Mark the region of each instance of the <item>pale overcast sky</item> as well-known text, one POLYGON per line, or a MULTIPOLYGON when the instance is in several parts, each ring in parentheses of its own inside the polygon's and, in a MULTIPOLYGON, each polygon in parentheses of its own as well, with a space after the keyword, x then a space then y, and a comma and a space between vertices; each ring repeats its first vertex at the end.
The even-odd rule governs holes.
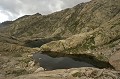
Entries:
POLYGON ((0 0, 0 22, 2 22, 8 20, 13 20, 21 16, 31 14, 39 13, 43 15, 49 14, 53 12, 62 10, 63 9, 72 7, 80 3, 89 1, 91 0, 0 0))

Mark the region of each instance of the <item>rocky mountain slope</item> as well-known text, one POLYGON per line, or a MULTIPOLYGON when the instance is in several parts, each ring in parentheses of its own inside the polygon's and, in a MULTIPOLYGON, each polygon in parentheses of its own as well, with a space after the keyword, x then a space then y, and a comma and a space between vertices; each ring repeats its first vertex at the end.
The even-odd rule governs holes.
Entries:
POLYGON ((12 21, 6 21, 1 23, 0 24, 0 28, 3 27, 8 26, 14 22, 12 21))
POLYGON ((98 1, 94 0, 90 1, 92 2, 84 3, 80 4, 72 8, 60 11, 61 12, 56 12, 52 14, 43 16, 37 13, 37 14, 30 16, 25 16, 21 18, 20 18, 14 22, 11 26, 11 28, 8 28, 10 35, 19 36, 33 36, 37 34, 38 35, 42 37, 44 36, 45 37, 54 34, 58 35, 57 34, 62 31, 63 32, 59 34, 65 37, 68 37, 72 35, 80 33, 87 32, 91 31, 97 28, 103 24, 109 21, 115 17, 118 14, 119 17, 119 6, 120 8, 119 2, 120 4, 119 0, 112 0, 114 1, 108 0, 105 1, 103 0, 98 1), (48 28, 50 29, 45 29, 48 28))
MULTIPOLYGON (((0 31, 0 56, 4 59, 0 59, 5 61, 5 59, 1 56, 9 57, 7 58, 15 57, 16 61, 24 60, 24 64, 28 64, 28 65, 24 67, 25 72, 33 72, 28 69, 29 67, 29 62, 27 62, 32 60, 29 56, 29 54, 30 54, 37 51, 48 52, 52 55, 59 56, 61 56, 61 54, 68 55, 75 55, 79 57, 86 55, 84 58, 88 58, 92 60, 97 60, 97 63, 94 63, 95 66, 99 65, 103 67, 98 61, 109 63, 117 70, 120 70, 120 69, 117 63, 120 63, 119 58, 116 58, 116 54, 119 55, 120 45, 120 0, 91 0, 90 2, 78 4, 72 8, 70 8, 57 12, 47 15, 42 15, 38 13, 37 13, 33 15, 26 15, 17 19, 11 23, 7 23, 7 27, 3 28, 0 31)), ((4 68, 1 65, 0 69, 5 71, 10 70, 11 67, 8 66, 4 68)), ((5 62, 5 63, 0 61, 1 62, 0 64, 4 64, 8 63, 9 66, 9 62, 5 62)), ((13 74, 11 73, 18 71, 16 70, 12 71, 8 74, 13 74)), ((23 69, 23 67, 18 65, 21 65, 19 64, 15 65, 18 67, 18 66, 23 69)), ((24 75, 22 74, 18 72, 19 74, 24 75)), ((23 65, 23 61, 21 62, 23 65)), ((9 60, 12 61, 13 59, 9 60)))

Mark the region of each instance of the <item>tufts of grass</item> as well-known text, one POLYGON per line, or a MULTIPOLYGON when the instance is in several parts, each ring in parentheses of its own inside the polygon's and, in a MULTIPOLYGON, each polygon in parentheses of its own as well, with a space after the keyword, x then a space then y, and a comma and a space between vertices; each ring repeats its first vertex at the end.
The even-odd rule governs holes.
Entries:
POLYGON ((81 77, 83 75, 79 72, 77 72, 71 75, 74 77, 81 77))

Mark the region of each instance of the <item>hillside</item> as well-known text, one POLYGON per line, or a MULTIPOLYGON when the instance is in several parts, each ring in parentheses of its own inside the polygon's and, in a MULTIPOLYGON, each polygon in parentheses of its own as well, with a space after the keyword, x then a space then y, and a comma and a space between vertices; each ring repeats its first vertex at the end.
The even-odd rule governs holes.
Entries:
MULTIPOLYGON (((6 27, 2 28, 2 30, 0 30, 0 56, 4 56, 11 57, 11 56, 16 57, 21 57, 24 61, 24 59, 27 59, 27 65, 29 60, 30 62, 31 60, 32 59, 27 56, 34 52, 41 51, 57 57, 57 56, 61 56, 62 53, 65 56, 70 55, 74 55, 76 56, 90 59, 92 64, 96 67, 103 68, 105 68, 112 65, 116 70, 120 70, 119 64, 120 60, 113 57, 116 53, 120 53, 120 4, 120 0, 93 0, 91 1, 86 3, 82 3, 77 5, 72 8, 70 8, 60 11, 47 15, 42 15, 38 13, 37 13, 33 15, 26 15, 15 20, 11 23, 7 23, 6 27), (101 62, 105 64, 98 63, 101 62), (117 62, 117 67, 116 65, 117 62)), ((30 73, 34 71, 28 71, 30 70, 25 67, 29 68, 29 66, 24 66, 25 73, 30 73)), ((7 68, 5 69, 9 69, 9 67, 7 68)), ((26 60, 25 61, 24 65, 26 62, 26 60)))
POLYGON ((0 22, 0 27, 3 27, 8 26, 14 22, 12 21, 6 21, 1 23, 0 22))
POLYGON ((42 15, 38 13, 37 13, 33 15, 27 15, 20 18, 14 21, 14 23, 10 24, 9 27, 4 30, 4 32, 8 31, 5 34, 16 37, 17 38, 24 41, 31 40, 28 44, 31 44, 34 46, 29 46, 32 47, 37 46, 35 47, 40 47, 41 45, 41 39, 48 39, 48 40, 50 43, 46 42, 43 43, 44 45, 41 47, 42 51, 64 52, 70 53, 71 52, 76 54, 81 52, 86 51, 89 49, 90 50, 93 48, 98 48, 99 46, 108 45, 112 45, 113 42, 118 40, 119 42, 120 36, 120 4, 119 6, 120 1, 118 0, 93 0, 91 1, 86 3, 82 3, 77 5, 72 8, 70 8, 57 12, 47 15, 42 15), (49 38, 56 38, 52 40, 49 40, 49 38), (38 46, 33 44, 37 44, 38 42, 38 46), (50 41, 54 41, 55 42, 50 42, 50 41), (58 40, 59 40, 61 41, 55 41, 58 40), (62 40, 59 39, 64 39, 62 40), (38 40, 40 41, 35 41, 38 40), (49 43, 47 44, 44 43, 49 43), (40 42, 40 46, 39 44, 40 42))
POLYGON ((28 16, 20 18, 14 22, 11 26, 11 28, 8 28, 10 34, 18 37, 19 36, 32 36, 37 35, 42 37, 45 36, 45 37, 51 35, 55 32, 62 30, 63 30, 62 36, 66 37, 83 32, 87 32, 95 29, 100 26, 104 23, 109 21, 110 20, 118 14, 119 14, 119 6, 120 8, 119 1, 117 0, 110 1, 108 0, 104 1, 100 0, 100 1, 93 0, 93 1, 87 3, 83 3, 76 6, 72 8, 71 8, 58 12, 49 15, 45 15, 43 16, 37 13, 37 14, 30 16, 28 16), (48 28, 50 29, 45 29, 48 28))

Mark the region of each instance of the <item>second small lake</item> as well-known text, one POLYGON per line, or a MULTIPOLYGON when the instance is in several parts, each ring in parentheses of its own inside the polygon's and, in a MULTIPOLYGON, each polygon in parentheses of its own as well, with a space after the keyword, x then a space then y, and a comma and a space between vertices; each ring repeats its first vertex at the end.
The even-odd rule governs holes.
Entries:
POLYGON ((48 70, 61 69, 75 68, 82 67, 93 67, 93 65, 83 61, 79 61, 72 59, 74 58, 66 57, 53 57, 46 54, 38 53, 34 53, 33 56, 33 60, 34 58, 35 62, 39 63, 40 66, 48 70))

